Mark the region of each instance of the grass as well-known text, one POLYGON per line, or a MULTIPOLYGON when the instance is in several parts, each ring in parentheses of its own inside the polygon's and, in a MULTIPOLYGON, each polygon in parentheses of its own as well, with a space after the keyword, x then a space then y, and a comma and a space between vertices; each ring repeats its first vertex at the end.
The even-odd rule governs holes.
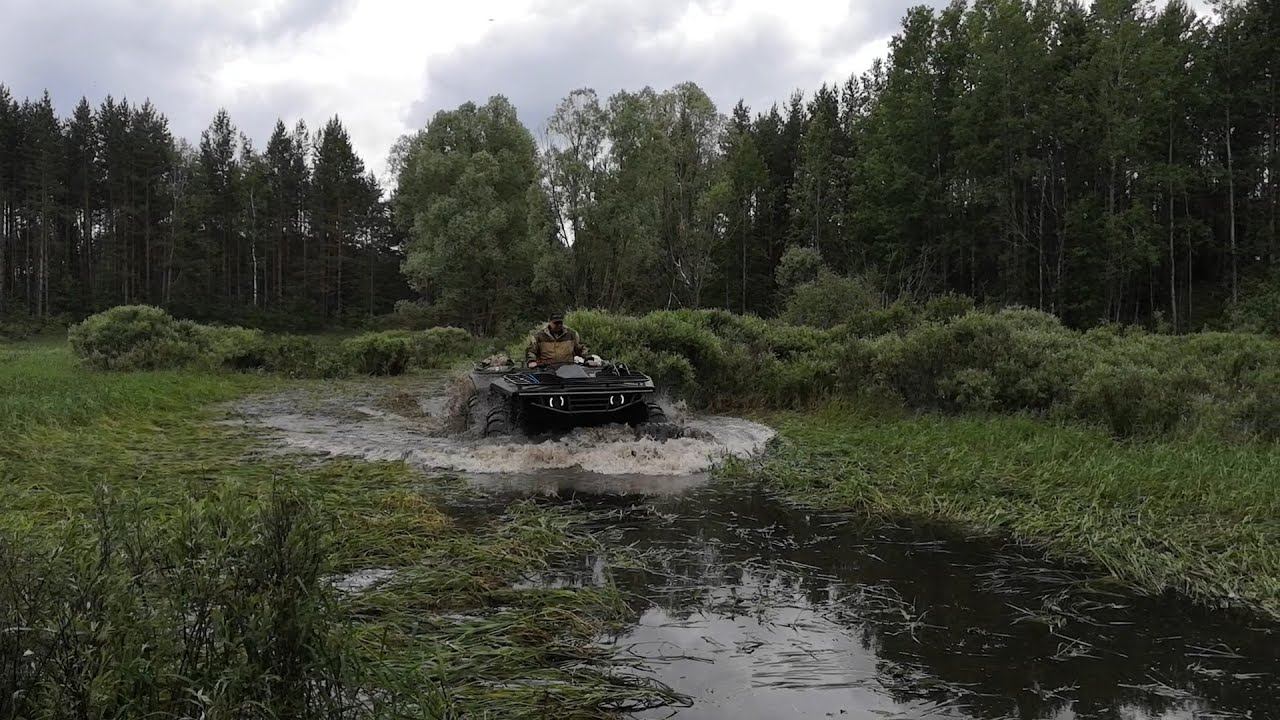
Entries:
POLYGON ((1206 603, 1243 604, 1280 617, 1280 448, 1273 444, 1231 444, 1196 440, 1119 442, 1098 429, 1019 416, 919 414, 847 403, 831 405, 813 413, 778 413, 767 417, 781 432, 773 452, 757 468, 738 467, 730 472, 755 474, 800 502, 824 508, 956 523, 977 531, 1004 534, 1042 546, 1058 557, 1089 562, 1129 585, 1152 594, 1175 589, 1206 603))
POLYGON ((460 526, 442 510, 442 497, 460 489, 450 478, 426 478, 403 464, 307 459, 262 453, 259 442, 242 430, 216 423, 218 402, 301 383, 267 375, 187 371, 112 373, 83 370, 60 341, 0 345, 0 717, 532 717, 593 718, 669 700, 669 691, 614 671, 621 662, 593 643, 602 631, 626 620, 630 612, 615 588, 515 589, 516 582, 596 543, 569 514, 529 504, 513 504, 502 516, 460 526), (385 581, 359 593, 343 592, 331 579, 370 568, 385 572, 385 581))

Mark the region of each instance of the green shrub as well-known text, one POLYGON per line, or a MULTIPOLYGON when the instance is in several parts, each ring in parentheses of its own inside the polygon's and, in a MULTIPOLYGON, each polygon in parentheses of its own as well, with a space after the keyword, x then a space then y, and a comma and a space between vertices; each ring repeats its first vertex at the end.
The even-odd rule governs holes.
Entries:
POLYGON ((939 383, 939 389, 943 399, 950 405, 959 409, 984 411, 992 409, 996 404, 999 391, 998 382, 992 373, 986 369, 966 368, 956 372, 939 383))
POLYGON ((922 319, 917 307, 909 300, 898 300, 887 307, 874 309, 862 315, 848 318, 845 324, 850 330, 863 337, 875 337, 891 333, 903 334, 920 325, 922 319))
POLYGON ((477 351, 474 337, 459 328, 433 328, 418 333, 404 330, 368 333, 346 341, 333 352, 323 352, 313 339, 292 335, 267 335, 257 329, 204 325, 185 320, 177 320, 161 309, 147 306, 122 306, 98 314, 71 328, 68 335, 74 352, 88 365, 102 369, 129 370, 173 368, 192 365, 241 371, 253 370, 279 373, 295 377, 336 377, 350 374, 397 375, 412 367, 438 367, 477 351))
POLYGON ((880 292, 872 283, 864 278, 842 276, 825 270, 820 272, 815 280, 796 286, 786 300, 780 318, 788 324, 827 328, 845 324, 856 324, 881 309, 880 292))
POLYGON ((994 395, 988 399, 992 408, 1008 410, 1046 409, 1070 394, 1071 386, 1087 363, 1075 334, 1028 311, 1013 310, 995 314, 971 313, 947 324, 927 322, 901 335, 886 335, 876 342, 876 372, 886 385, 914 406, 956 407, 962 397, 966 403, 980 398, 968 394, 979 391, 979 387, 961 388, 980 382, 987 387, 994 382, 994 395), (984 377, 967 371, 983 371, 984 377))
POLYGON ((1275 273, 1267 280, 1255 283, 1246 289, 1240 300, 1229 307, 1226 314, 1227 323, 1233 330, 1256 333, 1267 333, 1280 336, 1280 273, 1275 273))
POLYGON ((162 309, 149 306, 119 306, 92 316, 69 329, 68 338, 73 350, 86 364, 100 369, 121 370, 144 370, 167 369, 193 365, 240 370, 269 369, 261 354, 266 336, 259 330, 236 327, 202 325, 188 320, 176 320, 162 309))
POLYGON ((375 318, 372 324, 376 328, 388 330, 426 330, 439 324, 440 313, 436 309, 421 303, 409 300, 401 300, 396 303, 392 313, 375 318))
POLYGON ((1075 400, 1075 411, 1079 417, 1103 423, 1117 436, 1153 435, 1167 432, 1176 426, 1189 406, 1189 399, 1180 386, 1166 374, 1154 368, 1128 364, 1121 365, 1101 364, 1090 369, 1080 381, 1075 400))
POLYGON ((778 286, 785 294, 805 284, 814 282, 821 274, 829 272, 818 250, 811 247, 793 246, 786 249, 781 257, 775 270, 775 279, 778 286))
POLYGON ((90 317, 69 329, 68 338, 73 350, 86 364, 100 369, 127 370, 160 369, 177 367, 194 362, 200 357, 202 340, 196 324, 177 321, 162 309, 149 306, 133 305, 116 307, 90 317))
POLYGON ((265 363, 262 358, 262 348, 265 343, 265 336, 260 330, 235 327, 201 325, 187 321, 178 321, 184 333, 191 337, 196 349, 196 356, 200 364, 210 367, 217 367, 234 370, 265 369, 265 363))
POLYGON ((307 337, 292 335, 260 335, 242 346, 232 355, 224 359, 224 366, 240 370, 261 370, 299 378, 320 376, 320 350, 315 341, 307 337))
POLYGON ((974 310, 975 304, 973 298, 963 295, 948 292, 944 294, 931 297, 924 304, 922 314, 924 319, 939 322, 947 322, 962 316, 974 310))
POLYGON ((1245 424, 1247 431, 1254 436, 1267 441, 1280 441, 1280 368, 1274 367, 1253 374, 1246 379, 1246 384, 1249 388, 1237 411, 1237 417, 1245 424))
POLYGON ((475 338, 467 331, 456 327, 433 327, 413 335, 414 351, 413 363, 415 367, 424 368, 441 367, 461 358, 473 355, 477 352, 478 348, 475 338))
POLYGON ((342 342, 340 350, 343 365, 353 373, 368 375, 401 375, 408 369, 415 355, 415 343, 411 333, 404 331, 386 331, 384 332, 366 333, 342 342))

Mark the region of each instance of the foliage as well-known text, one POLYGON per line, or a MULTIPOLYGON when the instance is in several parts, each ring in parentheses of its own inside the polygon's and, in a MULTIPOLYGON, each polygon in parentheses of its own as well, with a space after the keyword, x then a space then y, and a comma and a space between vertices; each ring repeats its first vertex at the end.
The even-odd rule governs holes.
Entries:
POLYGON ((217 113, 206 130, 190 143, 172 136, 166 116, 149 101, 137 104, 107 96, 96 109, 82 98, 67 119, 58 118, 49 95, 20 102, 0 85, 0 203, 6 217, 0 236, 0 316, 23 314, 39 319, 65 314, 79 318, 117 304, 150 304, 190 319, 297 331, 346 320, 353 311, 364 316, 384 312, 409 292, 399 273, 403 238, 394 227, 382 191, 353 150, 347 132, 335 116, 314 134, 302 122, 290 129, 278 120, 262 152, 238 130, 225 110, 217 113))
POLYGON ((465 330, 454 327, 431 327, 415 337, 415 350, 414 361, 416 366, 424 368, 437 367, 474 354, 479 349, 475 337, 465 330))
POLYGON ((793 325, 719 311, 662 311, 643 316, 613 316, 597 311, 573 313, 568 320, 596 350, 651 374, 667 390, 707 406, 795 407, 838 397, 894 396, 913 408, 1037 413, 1100 423, 1119 436, 1206 435, 1229 439, 1276 438, 1276 404, 1280 402, 1280 341, 1259 335, 1212 333, 1183 336, 1160 335, 1114 325, 1083 333, 1066 328, 1053 315, 1021 308, 953 315, 968 304, 962 300, 931 310, 950 321, 921 320, 930 311, 903 300, 894 304, 903 322, 840 325, 827 329, 793 325))
POLYGON ((180 366, 195 361, 198 356, 196 325, 180 322, 161 309, 148 306, 119 306, 93 316, 69 329, 68 338, 73 350, 84 362, 93 367, 118 370, 167 368, 180 366))
POLYGON ((1246 332, 1267 333, 1280 336, 1280 274, 1274 274, 1270 281, 1254 284, 1239 301, 1228 308, 1226 322, 1231 328, 1246 332))
POLYGON ((871 322, 877 311, 882 309, 879 291, 867 278, 843 277, 826 270, 819 270, 814 280, 794 286, 787 298, 779 317, 785 322, 796 325, 808 325, 821 328, 829 328, 838 325, 863 325, 871 322))
MULTIPOLYGON (((883 62, 837 87, 823 86, 753 114, 741 101, 722 119, 696 87, 620 92, 604 100, 588 88, 569 93, 552 116, 537 190, 548 200, 535 215, 558 243, 535 263, 539 275, 576 306, 637 313, 659 308, 718 306, 761 315, 778 311, 797 287, 816 280, 819 267, 846 278, 875 274, 885 297, 945 298, 923 315, 944 322, 970 309, 958 292, 984 305, 1020 304, 1053 311, 1073 327, 1125 321, 1180 332, 1216 325, 1221 307, 1231 303, 1239 327, 1257 330, 1278 314, 1249 288, 1276 265, 1277 154, 1275 150, 1277 46, 1268 2, 1214 3, 1211 21, 1196 16, 1186 3, 1035 3, 1000 1, 909 10, 883 62)), ((812 287, 791 313, 826 325, 835 299, 812 287)))
POLYGON ((471 334, 459 328, 435 327, 421 332, 401 331, 389 331, 366 333, 344 341, 340 348, 343 366, 356 374, 377 375, 399 375, 412 368, 426 368, 439 367, 475 353, 478 346, 471 334))
POLYGON ((7 317, 0 317, 0 341, 19 341, 29 339, 42 333, 56 329, 63 330, 70 324, 65 316, 34 317, 22 315, 7 317))
POLYGON ((407 370, 413 358, 414 350, 411 336, 407 332, 389 331, 388 332, 366 333, 342 342, 340 351, 344 366, 350 368, 354 373, 369 375, 400 375, 407 370))
POLYGON ((991 407, 1006 410, 1047 409, 1069 394, 1071 384, 1086 361, 1080 350, 1077 335, 1061 326, 1052 316, 1026 311, 1006 310, 996 314, 971 313, 948 323, 925 323, 900 335, 885 336, 877 342, 876 372, 879 378, 911 404, 922 406, 950 406, 956 398, 957 383, 976 382, 978 377, 958 378, 958 374, 976 370, 982 371, 994 386, 991 407))
POLYGON ((1090 369, 1080 381, 1075 400, 1075 410, 1082 417, 1103 422, 1115 435, 1162 434, 1173 428, 1188 409, 1188 400, 1171 387, 1165 374, 1155 368, 1130 364, 1117 365, 1101 364, 1090 369))
POLYGON ((923 319, 939 322, 949 322, 975 309, 975 301, 970 297, 950 292, 939 295, 933 296, 927 299, 922 308, 923 319))
MULTIPOLYGON (((7 212, 0 238, 0 315, 84 314, 120 303, 148 303, 200 321, 299 331, 377 316, 409 294, 406 277, 434 316, 414 329, 447 322, 484 334, 564 305, 630 312, 713 306, 771 314, 820 266, 847 278, 875 273, 886 298, 965 294, 983 305, 1022 304, 1052 311, 1073 327, 1125 321, 1180 332, 1208 327, 1274 332, 1280 157, 1276 151, 1278 43, 1269 0, 1211 3, 1206 18, 1184 2, 1034 3, 996 0, 907 11, 885 57, 863 74, 784 99, 754 114, 743 102, 722 110, 694 83, 600 95, 588 88, 571 91, 552 113, 541 152, 505 98, 463 104, 396 142, 391 154, 397 190, 387 203, 336 117, 314 132, 278 122, 260 153, 221 111, 197 140, 175 139, 161 110, 108 97, 96 108, 82 100, 66 118, 59 117, 48 94, 21 100, 0 86, 0 204, 7 212)), ((929 319, 944 320, 959 309, 938 307, 929 319)))
POLYGON ((535 236, 529 225, 530 209, 538 200, 529 195, 538 175, 534 141, 507 100, 498 95, 481 107, 469 102, 453 111, 437 113, 427 129, 409 142, 399 175, 396 203, 403 223, 413 232, 403 269, 406 276, 443 320, 468 325, 479 333, 492 333, 501 322, 528 305, 534 266, 540 254, 550 248, 548 242, 535 236))
POLYGON ((392 313, 375 318, 371 324, 377 329, 392 330, 424 330, 439 324, 438 319, 440 314, 437 309, 417 301, 403 300, 396 303, 392 313))
POLYGON ((803 285, 817 281, 822 273, 828 270, 819 251, 815 248, 802 246, 791 246, 784 252, 775 271, 775 281, 780 290, 786 293, 794 290, 803 285))
POLYGON ((260 331, 236 327, 212 326, 177 320, 158 308, 143 306, 121 306, 92 316, 68 331, 71 347, 87 366, 107 370, 136 370, 171 369, 192 366, 219 369, 274 372, 294 377, 331 377, 349 374, 398 375, 412 368, 440 367, 477 351, 476 341, 466 330, 437 326, 423 331, 389 331, 368 333, 344 340, 337 348, 324 347, 311 338, 291 335, 267 335, 260 331))

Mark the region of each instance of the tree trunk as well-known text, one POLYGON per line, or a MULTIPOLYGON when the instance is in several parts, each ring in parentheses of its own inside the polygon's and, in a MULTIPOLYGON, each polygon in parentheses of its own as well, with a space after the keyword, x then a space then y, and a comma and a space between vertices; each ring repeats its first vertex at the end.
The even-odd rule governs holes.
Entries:
POLYGON ((249 229, 252 269, 252 301, 254 308, 259 308, 259 282, 258 261, 256 249, 257 226, 256 219, 256 206, 253 188, 251 186, 249 194, 251 216, 249 229))
POLYGON ((744 211, 741 241, 741 250, 740 271, 741 293, 740 314, 746 314, 747 300, 747 247, 749 223, 746 222, 747 215, 744 211))
POLYGON ((1231 260, 1231 296, 1233 302, 1238 302, 1238 258, 1236 232, 1236 221, 1235 214, 1236 208, 1232 145, 1231 139, 1232 131, 1230 108, 1229 102, 1226 109, 1226 126, 1225 130, 1228 182, 1229 208, 1229 244, 1231 260))
POLYGON ((148 179, 144 192, 144 261, 143 265, 144 279, 142 290, 145 300, 149 303, 154 301, 154 296, 152 290, 152 269, 151 265, 152 247, 152 223, 150 211, 151 189, 151 180, 148 179))
POLYGON ((1121 311, 1121 302, 1120 293, 1116 289, 1115 275, 1113 266, 1114 240, 1111 235, 1111 220, 1115 215, 1116 171, 1117 161, 1112 157, 1110 163, 1110 172, 1108 186, 1106 241, 1107 253, 1106 265, 1104 273, 1107 290, 1108 317, 1112 317, 1111 310, 1114 304, 1114 320, 1119 323, 1121 311))
POLYGON ((1169 177, 1167 197, 1168 211, 1168 233, 1170 298, 1171 320, 1174 331, 1178 332, 1179 328, 1178 307, 1176 289, 1176 260, 1174 244, 1174 214, 1173 209, 1174 201, 1173 178, 1173 128, 1172 115, 1170 115, 1169 124, 1167 161, 1169 177))
POLYGON ((1276 61, 1272 60, 1269 82, 1270 106, 1270 126, 1268 152, 1268 192, 1270 203, 1270 208, 1268 228, 1268 265, 1273 268, 1280 262, 1280 258, 1276 224, 1278 194, 1276 190, 1277 175, 1280 171, 1280 163, 1276 163, 1277 151, 1276 131, 1280 129, 1280 120, 1277 116, 1276 99, 1276 61))
POLYGON ((5 198, 8 193, 0 191, 0 316, 6 311, 7 289, 7 280, 8 270, 6 262, 6 255, 9 244, 10 214, 10 207, 5 198))

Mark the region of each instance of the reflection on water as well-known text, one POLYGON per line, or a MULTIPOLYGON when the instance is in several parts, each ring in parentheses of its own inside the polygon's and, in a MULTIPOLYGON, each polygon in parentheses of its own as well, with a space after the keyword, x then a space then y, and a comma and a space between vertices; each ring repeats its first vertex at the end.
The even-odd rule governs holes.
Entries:
MULTIPOLYGON (((1280 718, 1280 642, 1276 627, 1251 627, 1248 619, 1194 608, 1182 600, 1138 598, 1092 582, 1088 574, 1047 563, 1028 549, 954 537, 941 530, 861 525, 844 516, 796 510, 753 488, 710 486, 678 498, 574 498, 602 512, 599 524, 648 556, 652 570, 615 575, 614 580, 635 596, 639 622, 610 641, 648 660, 655 677, 695 699, 677 718, 869 717, 886 718, 1280 718)), ((564 568, 541 580, 561 585, 600 582, 599 559, 585 557, 579 567, 564 568)), ((669 709, 639 716, 667 717, 669 709)))

